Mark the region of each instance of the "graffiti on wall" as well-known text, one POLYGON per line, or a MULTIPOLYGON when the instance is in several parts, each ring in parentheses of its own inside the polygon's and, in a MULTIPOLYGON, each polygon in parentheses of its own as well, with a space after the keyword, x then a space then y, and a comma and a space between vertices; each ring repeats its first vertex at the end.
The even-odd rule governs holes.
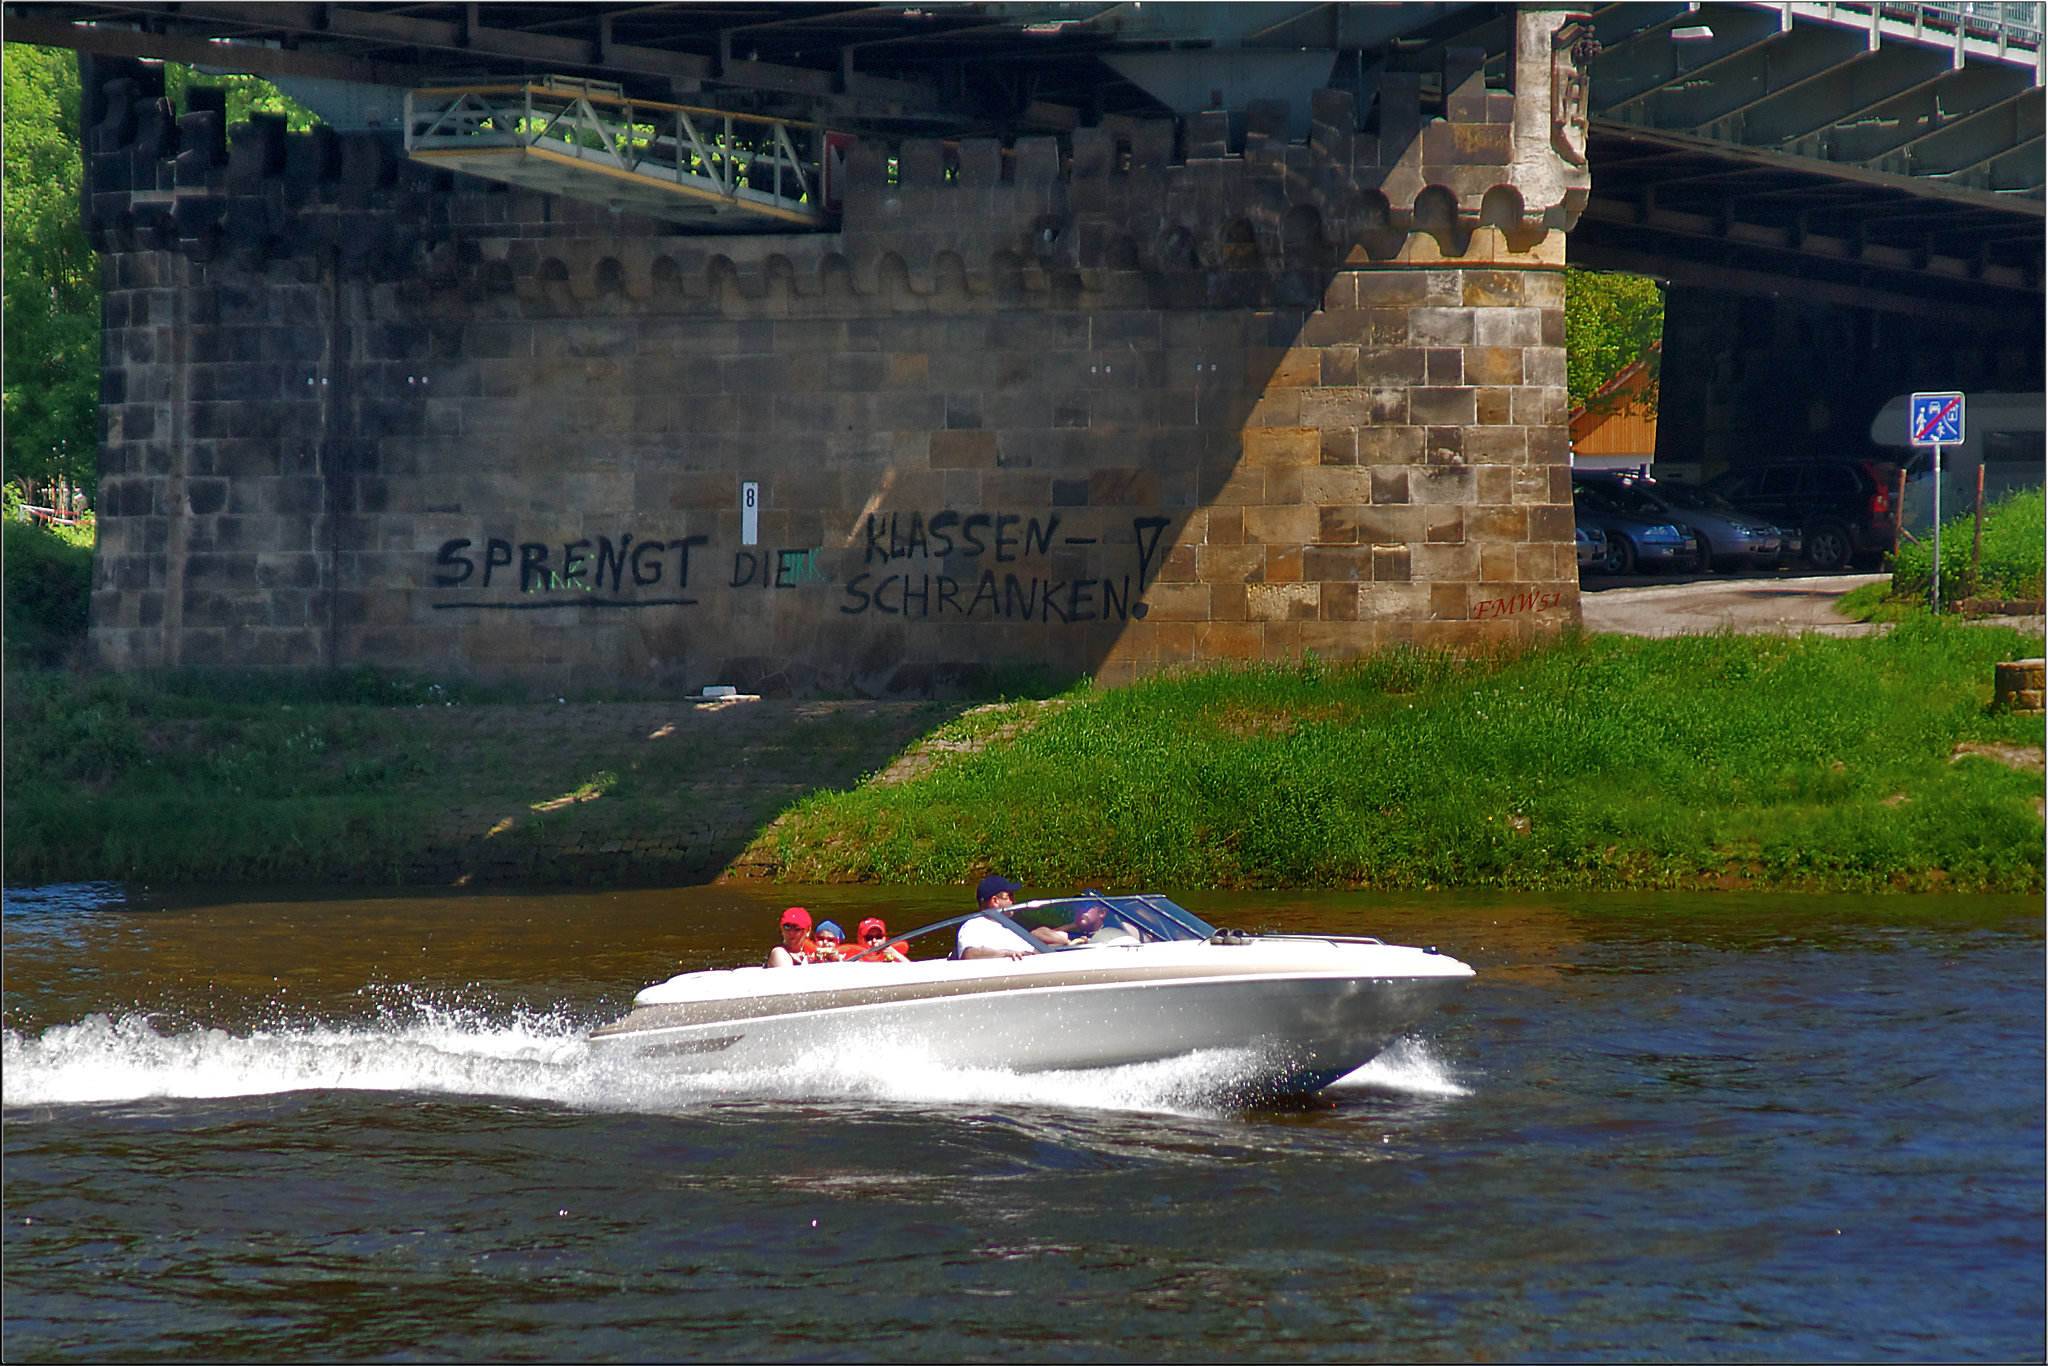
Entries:
MULTIPOLYGON (((1145 618, 1148 608, 1141 598, 1158 570, 1167 517, 1133 517, 1128 566, 1089 577, 1056 577, 1048 561, 1058 551, 1095 546, 1101 537, 1076 534, 1060 515, 947 510, 869 513, 852 548, 860 552, 859 570, 841 585, 840 614, 1070 623, 1145 618)), ((454 538, 442 543, 428 570, 431 588, 456 591, 433 608, 523 611, 601 608, 695 607, 705 591, 786 590, 835 581, 821 564, 821 548, 750 548, 733 551, 728 577, 703 534, 673 538, 626 532, 615 543, 608 535, 567 541, 454 538)))
POLYGON ((1017 571, 995 567, 1050 557, 1055 545, 1079 548, 1098 544, 1101 538, 1061 532, 1062 515, 1030 516, 1001 512, 964 514, 948 509, 926 515, 922 512, 869 514, 863 529, 861 571, 846 582, 840 612, 847 615, 879 614, 932 619, 950 615, 965 619, 1072 623, 1145 617, 1149 608, 1139 599, 1149 585, 1168 518, 1133 517, 1133 563, 1129 572, 1063 579, 1029 565, 1017 571))
POLYGON ((625 533, 615 546, 609 537, 583 538, 561 544, 557 560, 554 543, 486 538, 480 547, 469 538, 450 539, 439 548, 430 578, 434 588, 472 588, 481 592, 498 591, 499 597, 479 601, 468 593, 461 599, 434 603, 435 609, 472 608, 503 610, 540 610, 594 606, 636 608, 697 605, 698 599, 683 595, 690 585, 692 550, 708 545, 708 536, 697 535, 668 540, 625 533), (622 596, 627 583, 649 592, 622 596), (558 591, 580 596, 556 598, 558 591))
POLYGON ((818 564, 819 549, 742 550, 735 552, 729 587, 792 588, 807 583, 826 581, 828 577, 818 564))

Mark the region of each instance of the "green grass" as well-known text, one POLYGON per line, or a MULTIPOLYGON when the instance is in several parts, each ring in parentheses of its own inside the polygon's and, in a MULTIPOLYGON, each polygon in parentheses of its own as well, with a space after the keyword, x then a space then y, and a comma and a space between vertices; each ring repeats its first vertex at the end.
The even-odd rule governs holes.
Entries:
POLYGON ((486 700, 490 693, 364 669, 316 675, 205 674, 99 675, 62 671, 12 671, 7 675, 5 724, 6 868, 9 882, 136 875, 167 881, 306 879, 343 867, 365 872, 366 851, 409 849, 438 804, 418 780, 430 774, 430 755, 396 706, 486 700))
MULTIPOLYGON (((2042 885, 2041 776, 1953 752, 1964 741, 2041 746, 2042 720, 1990 712, 1992 663, 2041 652, 2040 638, 1920 614, 1881 637, 1585 637, 1473 659, 1397 650, 1354 662, 1222 669, 967 711, 958 704, 792 717, 735 746, 727 729, 698 727, 658 739, 660 719, 619 725, 614 703, 525 700, 516 692, 367 669, 313 675, 10 673, 6 681, 6 876, 10 883, 105 877, 167 882, 419 880, 419 869, 504 822, 488 847, 572 848, 708 828, 718 858, 768 865, 781 880, 949 883, 997 870, 1037 886, 1606 888, 2039 889, 2042 885), (884 786, 867 779, 918 736, 935 742, 920 776, 884 786)), ((627 879, 670 876, 654 855, 627 879)))
POLYGON ((1352 664, 1218 670, 1070 697, 1012 739, 946 760, 907 784, 811 796, 763 840, 784 880, 956 883, 993 869, 1042 887, 1091 882, 1190 887, 1589 887, 2040 888, 2042 875, 2041 779, 1980 758, 1949 762, 1959 741, 2041 744, 2041 720, 1990 714, 1991 663, 2040 648, 2017 633, 1921 620, 1874 639, 1584 637, 1526 653, 1473 660, 1395 651, 1352 664))
MULTIPOLYGON (((2040 488, 2017 491, 1985 509, 1981 552, 1973 569, 1972 560, 1975 538, 1975 512, 1963 514, 1943 522, 1941 542, 1941 594, 1945 609, 1956 607, 1971 598, 2005 601, 2040 600, 2044 594, 2044 536, 2044 492, 2040 488)), ((1843 596, 1836 610, 1856 620, 1898 621, 1928 608, 1932 578, 1933 545, 1931 538, 1903 542, 1893 560, 1891 581, 1863 585, 1843 596)))
MULTIPOLYGON (((959 711, 946 702, 839 712, 771 724, 742 749, 731 738, 744 719, 692 725, 688 702, 528 699, 519 691, 364 668, 325 674, 93 673, 62 670, 15 671, 6 676, 5 875, 12 884, 99 877, 174 883, 296 881, 414 883, 524 852, 546 865, 564 852, 598 854, 607 843, 652 843, 634 858, 569 870, 578 880, 607 876, 641 882, 675 876, 678 859, 713 875, 797 792, 819 785, 849 786, 887 762, 909 739, 959 711)), ((481 870, 492 877, 523 876, 517 867, 481 870)))

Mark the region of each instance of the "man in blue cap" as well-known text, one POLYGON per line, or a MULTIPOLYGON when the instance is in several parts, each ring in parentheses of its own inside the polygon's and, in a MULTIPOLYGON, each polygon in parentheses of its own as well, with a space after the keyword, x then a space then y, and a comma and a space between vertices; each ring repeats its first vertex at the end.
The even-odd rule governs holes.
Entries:
MULTIPOLYGON (((1008 918, 1015 892, 1023 890, 1022 885, 993 874, 981 880, 976 889, 977 902, 984 915, 962 922, 956 937, 956 956, 962 959, 1001 957, 1015 959, 1023 958, 1028 951, 1013 932, 994 922, 994 917, 1008 918)), ((1070 941, 1069 936, 1061 930, 1040 927, 1031 931, 1032 937, 1051 947, 1066 946, 1070 941)))

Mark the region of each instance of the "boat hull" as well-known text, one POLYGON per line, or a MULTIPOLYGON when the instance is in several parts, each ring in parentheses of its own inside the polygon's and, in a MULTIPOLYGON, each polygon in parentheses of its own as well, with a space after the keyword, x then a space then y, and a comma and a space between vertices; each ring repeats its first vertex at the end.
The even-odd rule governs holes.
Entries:
POLYGON ((591 1036, 595 1051, 661 1072, 702 1072, 773 1067, 818 1050, 846 1058, 882 1047, 950 1068, 988 1068, 1022 1072, 1108 1068, 1225 1049, 1231 1055, 1216 1089, 1250 1096, 1307 1094, 1362 1066, 1433 1011, 1462 993, 1472 974, 1462 963, 1409 950, 1429 971, 1359 971, 1327 962, 1300 963, 1203 946, 1164 957, 1140 950, 1119 961, 1035 963, 1036 972, 978 970, 982 965, 833 965, 767 974, 782 991, 651 1001, 591 1036))

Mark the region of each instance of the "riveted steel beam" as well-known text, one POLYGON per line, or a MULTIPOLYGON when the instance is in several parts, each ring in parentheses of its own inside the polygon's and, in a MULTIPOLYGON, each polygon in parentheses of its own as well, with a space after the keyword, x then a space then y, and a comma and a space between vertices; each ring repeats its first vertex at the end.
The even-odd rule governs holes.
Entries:
POLYGON ((1949 74, 1945 79, 1899 100, 1886 103, 1858 124, 1834 128, 1825 139, 1829 161, 1910 174, 1896 158, 1921 139, 1959 122, 1991 111, 2035 89, 2023 71, 1975 65, 1949 74))
POLYGON ((1789 30, 1772 41, 1752 47, 1725 62, 1711 80, 1666 92, 1654 102, 1654 121, 1663 126, 1685 129, 1734 141, 1750 141, 1745 116, 1749 110, 1771 98, 1801 89, 1806 83, 1867 55, 1856 34, 1833 28, 1808 27, 1789 30))
POLYGON ((2000 190, 2001 186, 1981 182, 1978 172, 2012 151, 2040 141, 2043 122, 2043 91, 2032 87, 2017 97, 1945 124, 1887 154, 1886 161, 1903 161, 1910 175, 1939 177, 1985 189, 2000 190))
POLYGON ((152 33, 104 24, 78 24, 48 19, 36 14, 10 14, 5 23, 5 40, 107 56, 163 60, 245 71, 258 76, 301 76, 370 84, 401 86, 427 82, 438 73, 434 68, 317 51, 295 51, 171 34, 152 33))
POLYGON ((2039 197, 2048 189, 2048 159, 2044 159, 2044 138, 2038 132, 2033 136, 1956 174, 1979 174, 1989 187, 2016 194, 2039 197))
POLYGON ((1873 116, 1884 106, 1922 91, 1950 75, 1954 68, 1945 54, 1929 49, 1897 46, 1877 53, 1864 52, 1794 88, 1771 95, 1744 112, 1745 139, 1755 144, 1791 147, 1838 127, 1853 126, 1873 116))
POLYGON ((1861 244, 1847 238, 1817 237, 1797 245, 1770 229, 1742 223, 1730 234, 1700 216, 1659 213, 1650 224, 1641 222, 1630 211, 1597 199, 1590 200, 1569 248, 1572 264, 1601 269, 1623 270, 1730 292, 1799 297, 2009 330, 2012 314, 1994 303, 1998 289, 2039 289, 2039 274, 1971 259, 1861 244), (1773 255, 1796 260, 1801 268, 1795 271, 1767 268, 1773 255), (1898 283, 1908 278, 1919 281, 1919 289, 1902 291, 1898 283))
MULTIPOLYGON (((607 40, 593 7, 589 37, 477 23, 473 4, 457 19, 344 4, 276 3, 133 3, 116 6, 66 6, 115 23, 89 24, 53 22, 32 11, 9 7, 7 38, 76 49, 194 61, 270 75, 300 75, 417 86, 487 63, 523 63, 537 69, 617 76, 654 77, 690 89, 704 83, 808 97, 821 101, 882 103, 896 109, 938 109, 935 88, 926 82, 757 61, 720 61, 710 55, 607 40), (416 61, 392 63, 361 55, 382 50, 430 54, 444 65, 429 68, 416 61), (115 27, 118 20, 143 25, 142 30, 115 27)), ((425 5, 411 8, 454 13, 453 5, 425 5)))
POLYGON ((2044 207, 2038 202, 2016 201, 2009 197, 1937 180, 1917 181, 1914 177, 1859 163, 1836 161, 1820 163, 1813 158, 1773 149, 1736 146, 1686 133, 1645 128, 1617 121, 1596 119, 1591 122, 1595 131, 1622 135, 1758 165, 1827 176, 1843 181, 1883 187, 1944 199, 1985 204, 2040 216, 2044 207))
MULTIPOLYGON (((1746 9, 1717 20, 1706 39, 1688 39, 1672 35, 1683 26, 1675 22, 1667 26, 1663 45, 1633 49, 1638 54, 1623 79, 1603 90, 1604 58, 1594 69, 1594 105, 1617 117, 1638 117, 1629 111, 1647 105, 1642 121, 1675 127, 1685 115, 1667 113, 1667 107, 1680 107, 1686 98, 1709 98, 1732 82, 1740 86, 1744 70, 1768 69, 1768 55, 1786 43, 1799 41, 1794 30, 1783 27, 1775 14, 1746 9)), ((1820 31, 1799 31, 1804 37, 1820 31)), ((1702 121, 1694 116, 1686 126, 1702 121)))

